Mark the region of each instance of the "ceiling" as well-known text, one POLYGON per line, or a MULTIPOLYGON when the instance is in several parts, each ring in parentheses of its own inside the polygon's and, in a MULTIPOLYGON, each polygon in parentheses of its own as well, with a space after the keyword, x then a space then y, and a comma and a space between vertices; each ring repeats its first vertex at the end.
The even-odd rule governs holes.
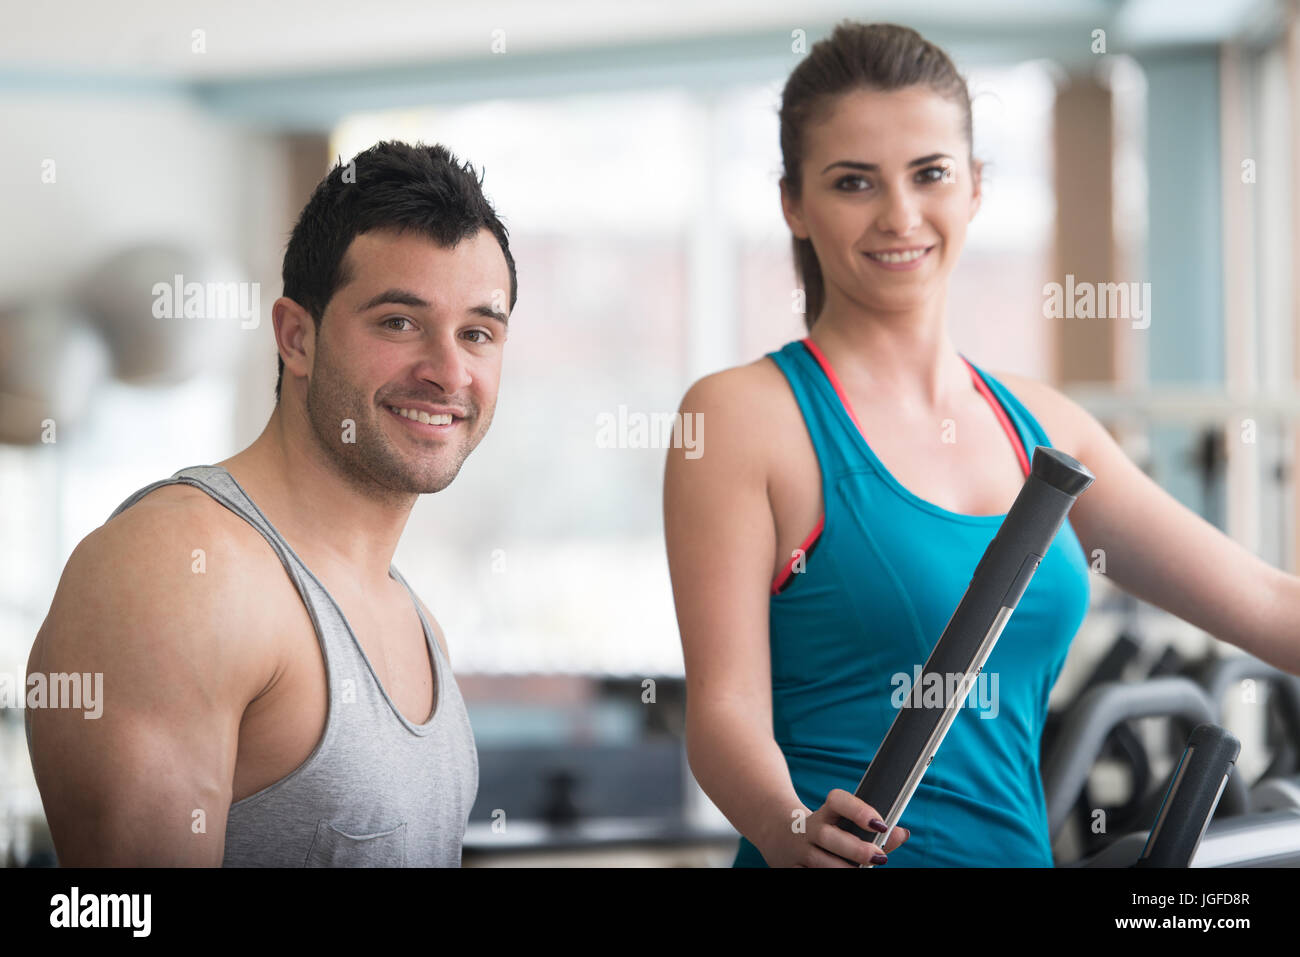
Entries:
POLYGON ((428 64, 493 57, 491 43, 504 44, 504 58, 653 45, 666 49, 689 39, 694 56, 708 56, 710 39, 722 50, 731 36, 765 37, 788 47, 791 31, 805 29, 810 44, 843 17, 908 23, 958 55, 966 48, 1002 58, 1087 54, 1093 29, 1105 29, 1110 50, 1213 44, 1238 35, 1265 32, 1277 21, 1279 0, 963 0, 886 0, 869 4, 818 0, 699 0, 478 0, 293 0, 177 3, 173 0, 134 0, 128 5, 91 0, 56 0, 12 9, 0 34, 0 89, 50 81, 107 77, 207 83, 428 64), (194 50, 194 30, 202 30, 202 51, 194 50))

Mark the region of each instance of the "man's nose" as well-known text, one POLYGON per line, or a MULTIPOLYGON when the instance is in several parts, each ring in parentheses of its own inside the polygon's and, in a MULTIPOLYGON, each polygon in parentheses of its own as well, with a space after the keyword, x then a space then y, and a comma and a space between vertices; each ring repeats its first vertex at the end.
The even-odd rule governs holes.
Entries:
POLYGON ((440 337, 434 341, 426 351, 417 373, 419 377, 440 387, 442 391, 451 394, 468 386, 472 380, 465 352, 454 339, 440 337))

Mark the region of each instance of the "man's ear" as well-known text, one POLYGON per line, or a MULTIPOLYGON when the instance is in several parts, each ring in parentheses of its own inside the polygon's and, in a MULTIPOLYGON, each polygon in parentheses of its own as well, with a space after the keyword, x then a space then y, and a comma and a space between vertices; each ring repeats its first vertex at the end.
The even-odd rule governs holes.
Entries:
POLYGON ((780 181, 780 198, 784 218, 793 235, 799 239, 808 239, 808 232, 803 222, 801 212, 801 204, 792 198, 786 178, 782 177, 780 181))
POLYGON ((315 324, 310 314, 294 300, 282 296, 273 304, 272 311, 273 324, 278 350, 288 372, 296 376, 306 377, 312 368, 315 343, 315 324))

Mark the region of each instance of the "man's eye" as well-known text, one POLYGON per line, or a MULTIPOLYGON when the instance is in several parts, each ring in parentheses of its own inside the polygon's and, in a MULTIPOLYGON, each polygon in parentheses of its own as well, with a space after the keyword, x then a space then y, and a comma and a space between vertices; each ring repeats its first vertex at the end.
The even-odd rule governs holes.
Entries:
MULTIPOLYGON (((393 328, 390 324, 396 322, 405 322, 409 323, 412 321, 405 317, 390 317, 384 321, 384 325, 393 328)), ((399 329, 398 331, 405 331, 399 329)))
POLYGON ((471 329, 466 332, 467 335, 477 335, 482 338, 472 340, 476 343, 484 343, 490 341, 491 337, 485 330, 477 329, 471 329))

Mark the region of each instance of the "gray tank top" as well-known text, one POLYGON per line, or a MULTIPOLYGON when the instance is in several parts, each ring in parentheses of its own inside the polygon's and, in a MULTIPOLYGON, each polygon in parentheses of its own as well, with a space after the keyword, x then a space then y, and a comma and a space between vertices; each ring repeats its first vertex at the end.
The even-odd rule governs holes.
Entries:
POLYGON ((434 713, 426 724, 412 724, 389 698, 336 602, 232 477, 221 466, 193 466, 136 491, 112 513, 111 519, 162 485, 182 483, 197 487, 254 526, 273 547, 306 605, 324 654, 328 683, 328 706, 324 732, 310 756, 289 775, 231 805, 226 825, 223 867, 459 866, 465 827, 478 790, 478 761, 472 731, 458 685, 410 586, 391 564, 389 575, 405 587, 419 615, 435 674, 434 713))

